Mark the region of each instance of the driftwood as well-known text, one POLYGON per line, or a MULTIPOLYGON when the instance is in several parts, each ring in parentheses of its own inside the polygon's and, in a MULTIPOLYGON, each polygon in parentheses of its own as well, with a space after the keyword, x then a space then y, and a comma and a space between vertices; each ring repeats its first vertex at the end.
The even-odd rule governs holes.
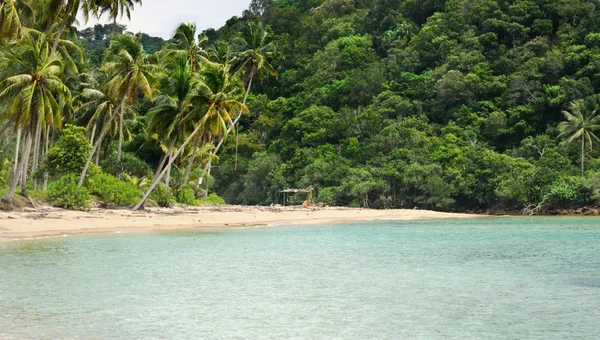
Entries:
POLYGON ((541 202, 536 204, 530 204, 526 206, 521 210, 522 214, 531 215, 535 215, 539 214, 543 207, 541 202))

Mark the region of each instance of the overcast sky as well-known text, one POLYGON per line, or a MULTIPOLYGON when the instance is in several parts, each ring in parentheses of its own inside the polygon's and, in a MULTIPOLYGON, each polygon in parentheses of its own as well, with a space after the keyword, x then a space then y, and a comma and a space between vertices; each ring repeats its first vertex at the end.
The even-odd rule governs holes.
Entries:
MULTIPOLYGON (((243 11, 249 7, 250 0, 142 0, 142 7, 136 6, 131 15, 131 22, 125 17, 120 23, 128 26, 128 30, 135 33, 139 32, 143 32, 153 36, 158 36, 168 39, 172 37, 174 31, 179 24, 183 22, 196 22, 198 29, 198 33, 207 28, 219 28, 224 25, 227 20, 233 16, 240 16, 243 11)), ((85 27, 94 25, 98 22, 91 20, 85 27)), ((106 18, 101 21, 105 22, 106 18)))

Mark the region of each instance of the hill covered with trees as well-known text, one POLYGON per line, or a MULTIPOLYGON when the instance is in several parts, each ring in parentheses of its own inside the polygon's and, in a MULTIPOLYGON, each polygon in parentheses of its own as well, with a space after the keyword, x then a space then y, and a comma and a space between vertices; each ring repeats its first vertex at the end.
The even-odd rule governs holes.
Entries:
POLYGON ((104 25, 78 31, 72 28, 74 13, 117 17, 128 13, 114 1, 65 1, 62 8, 53 8, 53 1, 5 1, 0 10, 2 61, 0 96, 1 142, 0 167, 8 203, 19 184, 33 177, 31 188, 43 191, 48 183, 53 201, 85 192, 113 202, 110 191, 131 193, 115 205, 131 205, 137 201, 194 203, 214 192, 231 204, 281 204, 280 189, 314 187, 316 202, 332 205, 384 208, 417 207, 444 210, 514 210, 539 211, 595 205, 600 198, 600 166, 598 159, 600 64, 600 4, 586 0, 331 0, 325 1, 255 0, 241 17, 231 18, 222 29, 196 32, 194 25, 182 24, 169 42, 142 34, 130 35, 122 25, 104 25), (97 189, 104 182, 113 184, 112 188, 97 189))

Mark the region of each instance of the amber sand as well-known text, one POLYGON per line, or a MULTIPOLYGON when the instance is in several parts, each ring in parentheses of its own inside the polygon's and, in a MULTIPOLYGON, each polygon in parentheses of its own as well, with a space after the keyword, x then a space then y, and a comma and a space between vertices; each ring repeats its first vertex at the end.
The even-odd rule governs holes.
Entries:
POLYGON ((178 230, 210 230, 228 228, 268 227, 285 225, 384 220, 408 220, 431 219, 466 218, 480 217, 480 215, 438 212, 423 210, 408 210, 404 209, 382 210, 343 208, 262 207, 231 206, 194 207, 156 208, 141 211, 94 209, 88 212, 77 212, 48 207, 26 210, 18 212, 0 212, 0 240, 5 241, 79 234, 155 232, 178 230))

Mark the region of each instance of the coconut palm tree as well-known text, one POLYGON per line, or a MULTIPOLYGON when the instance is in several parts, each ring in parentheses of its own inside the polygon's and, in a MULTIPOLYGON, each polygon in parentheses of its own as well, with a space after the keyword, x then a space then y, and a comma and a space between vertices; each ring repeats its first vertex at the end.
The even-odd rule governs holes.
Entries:
POLYGON ((192 72, 196 72, 204 61, 208 59, 208 53, 201 47, 209 40, 204 36, 199 36, 197 41, 196 38, 196 25, 191 23, 185 24, 182 23, 176 30, 172 42, 166 47, 170 49, 169 53, 182 53, 186 55, 187 62, 190 66, 192 72))
POLYGON ((193 123, 195 127, 171 158, 168 163, 155 178, 149 188, 140 201, 134 208, 134 210, 140 209, 158 183, 166 173, 168 169, 187 146, 191 142, 200 134, 210 134, 216 137, 224 135, 227 130, 227 123, 231 124, 232 117, 239 111, 247 112, 247 107, 238 100, 241 90, 241 86, 230 73, 228 67, 218 64, 208 63, 203 66, 199 74, 201 79, 196 79, 185 102, 193 108, 181 121, 183 124, 193 123))
MULTIPOLYGON (((154 101, 155 106, 148 112, 148 123, 147 132, 152 135, 156 136, 158 140, 164 142, 168 145, 165 155, 158 169, 159 173, 167 160, 172 157, 174 147, 176 142, 184 140, 186 136, 194 129, 193 124, 186 124, 181 120, 189 113, 191 106, 185 101, 195 83, 195 77, 187 55, 180 53, 172 53, 166 55, 165 59, 162 66, 165 72, 159 77, 157 92, 154 101)), ((168 169, 165 181, 167 185, 170 181, 170 169, 168 169)))
POLYGON ((15 0, 0 0, 0 43, 4 41, 11 41, 16 39, 20 37, 22 33, 23 29, 23 24, 15 0))
POLYGON ((131 12, 134 8, 136 4, 142 5, 142 0, 93 0, 98 9, 99 17, 106 13, 116 23, 117 18, 125 16, 129 19, 131 19, 131 12))
POLYGON ((559 123, 558 128, 560 133, 558 138, 566 138, 566 143, 570 145, 576 141, 581 140, 581 175, 584 176, 585 166, 585 151, 586 141, 590 152, 592 149, 594 140, 600 143, 600 139, 593 133, 600 129, 600 117, 598 114, 596 106, 592 107, 583 99, 572 101, 569 105, 568 110, 562 111, 567 121, 559 123))
POLYGON ((106 60, 101 69, 109 75, 107 86, 112 92, 111 96, 122 98, 118 108, 120 112, 119 121, 119 138, 118 153, 117 160, 121 161, 123 138, 124 113, 126 106, 135 102, 138 98, 138 91, 140 91, 150 100, 152 99, 153 87, 155 80, 153 73, 157 71, 157 66, 149 63, 149 57, 145 52, 140 40, 140 35, 133 36, 129 35, 119 35, 111 41, 110 45, 107 51, 106 60))
POLYGON ((77 101, 82 102, 76 112, 80 118, 83 117, 84 119, 89 117, 87 125, 87 130, 91 132, 91 139, 93 147, 89 154, 79 179, 78 185, 79 189, 83 184, 89 167, 95 154, 96 156, 96 163, 98 163, 101 146, 105 137, 109 131, 118 129, 119 125, 118 117, 120 112, 124 112, 120 108, 119 100, 110 96, 110 92, 106 89, 108 85, 105 85, 104 90, 92 89, 84 89, 80 96, 77 97, 77 101), (99 127, 101 131, 96 139, 96 136, 99 127))
POLYGON ((109 18, 115 21, 119 17, 126 15, 129 20, 131 17, 131 11, 136 3, 141 4, 142 0, 55 0, 45 2, 44 14, 46 25, 46 31, 48 34, 59 21, 60 23, 55 38, 52 50, 52 55, 55 53, 58 47, 64 33, 77 19, 77 15, 81 14, 85 22, 88 22, 89 18, 93 16, 99 19, 105 14, 108 14, 109 18))
POLYGON ((231 49, 230 45, 226 41, 220 40, 217 41, 206 49, 207 54, 210 61, 223 64, 229 64, 232 57, 231 49))
POLYGON ((3 198, 3 202, 11 204, 19 181, 19 177, 22 176, 22 189, 27 195, 27 171, 32 142, 40 128, 44 130, 49 126, 60 127, 64 103, 71 100, 71 92, 62 80, 63 64, 60 58, 50 56, 50 47, 45 34, 31 32, 13 46, 1 53, 6 63, 9 76, 0 83, 0 101, 6 104, 5 114, 13 121, 16 129, 21 129, 25 137, 25 142, 20 161, 12 166, 18 167, 11 181, 9 190, 3 198))
MULTIPOLYGON (((232 62, 231 70, 237 74, 242 74, 246 91, 244 96, 243 103, 245 105, 252 86, 252 81, 257 74, 264 72, 272 76, 278 75, 268 60, 275 58, 277 50, 276 46, 273 42, 269 42, 269 34, 264 28, 261 22, 251 22, 242 32, 240 36, 236 37, 233 42, 234 52, 234 58, 232 62)), ((225 140, 225 136, 231 132, 237 124, 243 112, 238 112, 232 122, 225 135, 219 141, 214 150, 215 155, 219 151, 225 140)), ((209 162, 205 168, 200 183, 203 179, 205 174, 210 173, 211 162, 209 162)), ((236 160, 237 158, 237 144, 236 146, 236 160)))

